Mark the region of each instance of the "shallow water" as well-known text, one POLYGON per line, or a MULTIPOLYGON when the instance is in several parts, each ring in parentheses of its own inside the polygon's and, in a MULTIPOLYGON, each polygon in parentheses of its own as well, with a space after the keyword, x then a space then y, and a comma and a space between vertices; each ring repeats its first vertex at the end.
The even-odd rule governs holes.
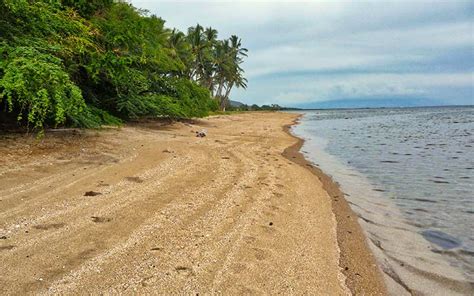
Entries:
MULTIPOLYGON (((458 281, 474 282, 474 131, 474 107, 433 107, 428 108, 325 110, 304 112, 300 125, 294 127, 293 132, 306 140, 303 150, 307 157, 339 182, 353 208, 362 219, 363 225, 371 240, 386 255, 395 261, 405 262, 421 273, 428 272, 458 281)), ((397 268, 387 267, 396 273, 397 268)))

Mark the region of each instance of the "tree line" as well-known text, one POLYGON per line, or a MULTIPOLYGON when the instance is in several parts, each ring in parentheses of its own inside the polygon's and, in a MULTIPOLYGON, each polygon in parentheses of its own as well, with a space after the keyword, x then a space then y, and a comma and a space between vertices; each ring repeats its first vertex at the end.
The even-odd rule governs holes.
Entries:
POLYGON ((245 104, 233 105, 232 102, 229 106, 228 104, 227 110, 232 111, 277 111, 288 110, 288 108, 280 106, 281 105, 276 104, 272 104, 268 105, 264 104, 260 106, 256 104, 249 105, 245 104))
POLYGON ((123 1, 105 0, 0 0, 0 121, 13 121, 41 132, 46 127, 68 126, 85 127, 97 127, 104 124, 118 124, 125 120, 147 117, 162 117, 183 118, 207 116, 208 112, 227 107, 231 90, 237 87, 245 88, 247 83, 241 65, 247 55, 247 49, 243 48, 241 39, 235 36, 222 40, 218 39, 218 30, 197 25, 184 32, 166 27, 164 20, 123 1))

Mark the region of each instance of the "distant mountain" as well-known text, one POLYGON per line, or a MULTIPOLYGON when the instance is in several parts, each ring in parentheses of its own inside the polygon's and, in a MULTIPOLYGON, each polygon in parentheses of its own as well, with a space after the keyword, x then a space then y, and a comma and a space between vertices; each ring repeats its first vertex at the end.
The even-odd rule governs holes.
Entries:
POLYGON ((393 107, 412 107, 429 106, 433 106, 444 105, 441 101, 437 100, 421 98, 393 97, 389 98, 361 98, 333 100, 329 101, 315 102, 309 102, 305 103, 295 104, 294 107, 306 109, 319 109, 342 108, 370 108, 393 107))
POLYGON ((229 100, 230 105, 233 107, 240 107, 246 104, 243 103, 238 101, 229 100))

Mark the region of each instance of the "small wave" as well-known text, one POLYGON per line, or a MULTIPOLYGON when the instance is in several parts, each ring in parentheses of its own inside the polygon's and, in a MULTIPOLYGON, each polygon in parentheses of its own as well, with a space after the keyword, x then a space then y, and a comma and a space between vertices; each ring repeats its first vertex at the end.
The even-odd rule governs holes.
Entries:
POLYGON ((464 255, 474 257, 474 251, 462 249, 450 250, 446 250, 432 249, 432 252, 436 253, 441 254, 452 256, 467 263, 469 263, 465 260, 463 260, 463 256, 459 256, 462 255, 464 255))
POLYGON ((419 208, 418 208, 414 208, 413 210, 419 212, 423 212, 428 213, 431 212, 425 209, 419 208))
POLYGON ((421 202, 436 203, 438 202, 436 201, 427 199, 419 198, 413 198, 412 200, 421 202))
POLYGON ((439 184, 449 184, 449 182, 448 181, 436 180, 430 180, 431 182, 439 184))

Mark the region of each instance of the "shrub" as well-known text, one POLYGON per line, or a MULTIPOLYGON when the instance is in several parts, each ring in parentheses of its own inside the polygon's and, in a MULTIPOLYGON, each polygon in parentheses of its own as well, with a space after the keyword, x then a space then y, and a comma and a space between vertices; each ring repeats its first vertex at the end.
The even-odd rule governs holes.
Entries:
POLYGON ((68 117, 73 118, 83 111, 85 104, 80 89, 70 79, 68 75, 64 70, 60 59, 51 55, 40 52, 34 48, 21 46, 13 48, 6 46, 0 48, 2 56, 7 58, 1 61, 0 66, 2 74, 0 81, 0 102, 4 102, 9 112, 16 112, 18 121, 26 121, 27 125, 40 130, 46 122, 55 126, 64 123, 68 117))

